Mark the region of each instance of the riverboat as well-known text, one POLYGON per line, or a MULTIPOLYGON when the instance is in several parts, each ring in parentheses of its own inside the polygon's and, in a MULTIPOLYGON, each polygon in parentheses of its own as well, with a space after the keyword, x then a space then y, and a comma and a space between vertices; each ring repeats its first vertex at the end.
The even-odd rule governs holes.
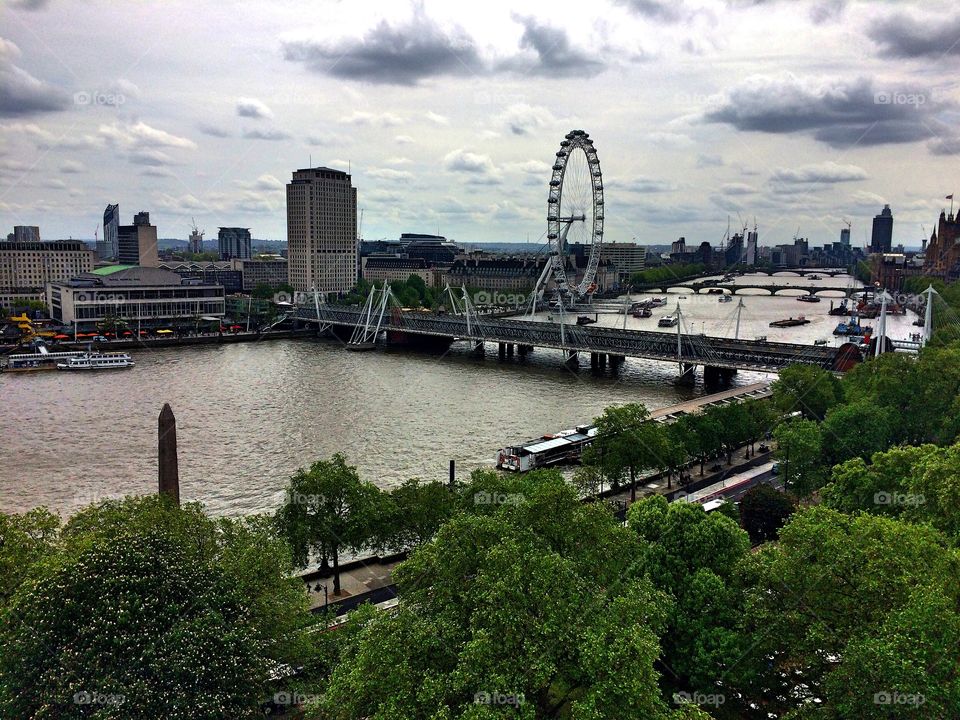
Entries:
POLYGON ((4 372, 31 372, 47 370, 56 370, 58 363, 67 361, 71 358, 82 356, 83 352, 79 351, 49 352, 44 351, 35 353, 23 353, 7 355, 6 365, 2 368, 4 372))
POLYGON ((803 316, 799 316, 798 318, 791 317, 787 319, 776 320, 769 323, 770 327, 782 328, 800 326, 811 322, 803 316))
POLYGON ((127 353, 117 352, 102 353, 96 352, 85 352, 76 357, 71 357, 62 362, 56 363, 56 369, 67 371, 89 371, 119 369, 133 367, 135 363, 127 353))
POLYGON ((524 472, 535 469, 563 463, 579 461, 584 449, 592 443, 597 433, 597 428, 591 424, 536 438, 520 445, 505 447, 498 452, 497 465, 499 469, 517 472, 524 472))

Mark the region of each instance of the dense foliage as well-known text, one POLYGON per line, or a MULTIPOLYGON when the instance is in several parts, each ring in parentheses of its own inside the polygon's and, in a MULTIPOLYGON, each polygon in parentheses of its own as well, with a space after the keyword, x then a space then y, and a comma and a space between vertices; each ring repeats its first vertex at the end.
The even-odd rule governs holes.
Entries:
POLYGON ((690 264, 678 263, 649 268, 633 274, 630 281, 632 285, 639 286, 646 284, 680 281, 699 276, 707 271, 707 266, 700 264, 690 264))
POLYGON ((294 667, 308 660, 312 650, 302 630, 310 623, 302 582, 289 577, 290 557, 286 547, 262 520, 231 521, 210 519, 196 506, 178 507, 165 498, 153 497, 108 502, 81 511, 60 529, 45 516, 5 519, 0 554, 6 598, 0 611, 0 715, 5 718, 59 718, 92 717, 111 719, 257 717, 273 676, 279 667, 294 667))

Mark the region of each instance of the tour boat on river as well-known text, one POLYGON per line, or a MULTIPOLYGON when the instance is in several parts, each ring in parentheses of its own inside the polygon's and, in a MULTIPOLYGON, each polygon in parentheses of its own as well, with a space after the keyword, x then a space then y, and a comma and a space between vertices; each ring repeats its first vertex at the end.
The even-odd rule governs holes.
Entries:
POLYGON ((57 370, 98 370, 119 369, 133 367, 135 363, 128 354, 120 352, 101 353, 97 352, 87 352, 75 357, 66 358, 66 362, 56 364, 57 370))

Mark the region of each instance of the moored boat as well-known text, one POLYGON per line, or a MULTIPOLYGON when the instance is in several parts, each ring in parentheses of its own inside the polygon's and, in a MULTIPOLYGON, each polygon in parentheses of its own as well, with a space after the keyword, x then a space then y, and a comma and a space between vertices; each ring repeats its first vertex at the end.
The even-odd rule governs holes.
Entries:
POLYGON ((69 371, 121 369, 133 367, 135 363, 127 353, 117 352, 100 353, 96 352, 84 352, 75 357, 67 358, 65 362, 56 363, 56 369, 69 371))
POLYGON ((804 325, 811 322, 803 316, 799 316, 798 318, 791 317, 787 319, 778 320, 770 322, 768 326, 779 328, 792 327, 804 325))
POLYGON ((811 294, 805 294, 797 298, 798 301, 803 302, 813 303, 817 303, 821 302, 821 298, 815 295, 811 294))
POLYGON ((30 372, 46 370, 56 370, 58 363, 65 362, 69 359, 83 355, 82 351, 47 352, 44 348, 44 351, 35 353, 22 353, 8 355, 6 364, 3 368, 3 372, 30 372))

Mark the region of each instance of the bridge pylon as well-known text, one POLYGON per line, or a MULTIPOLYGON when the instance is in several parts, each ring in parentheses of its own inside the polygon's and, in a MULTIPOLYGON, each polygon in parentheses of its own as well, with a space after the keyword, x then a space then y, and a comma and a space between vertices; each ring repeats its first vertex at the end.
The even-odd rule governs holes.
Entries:
POLYGON ((375 346, 377 338, 383 327, 384 315, 390 300, 393 296, 392 291, 388 283, 384 281, 383 289, 379 291, 375 285, 371 289, 366 302, 361 313, 361 323, 357 324, 351 337, 346 346, 347 350, 372 350, 375 346))

